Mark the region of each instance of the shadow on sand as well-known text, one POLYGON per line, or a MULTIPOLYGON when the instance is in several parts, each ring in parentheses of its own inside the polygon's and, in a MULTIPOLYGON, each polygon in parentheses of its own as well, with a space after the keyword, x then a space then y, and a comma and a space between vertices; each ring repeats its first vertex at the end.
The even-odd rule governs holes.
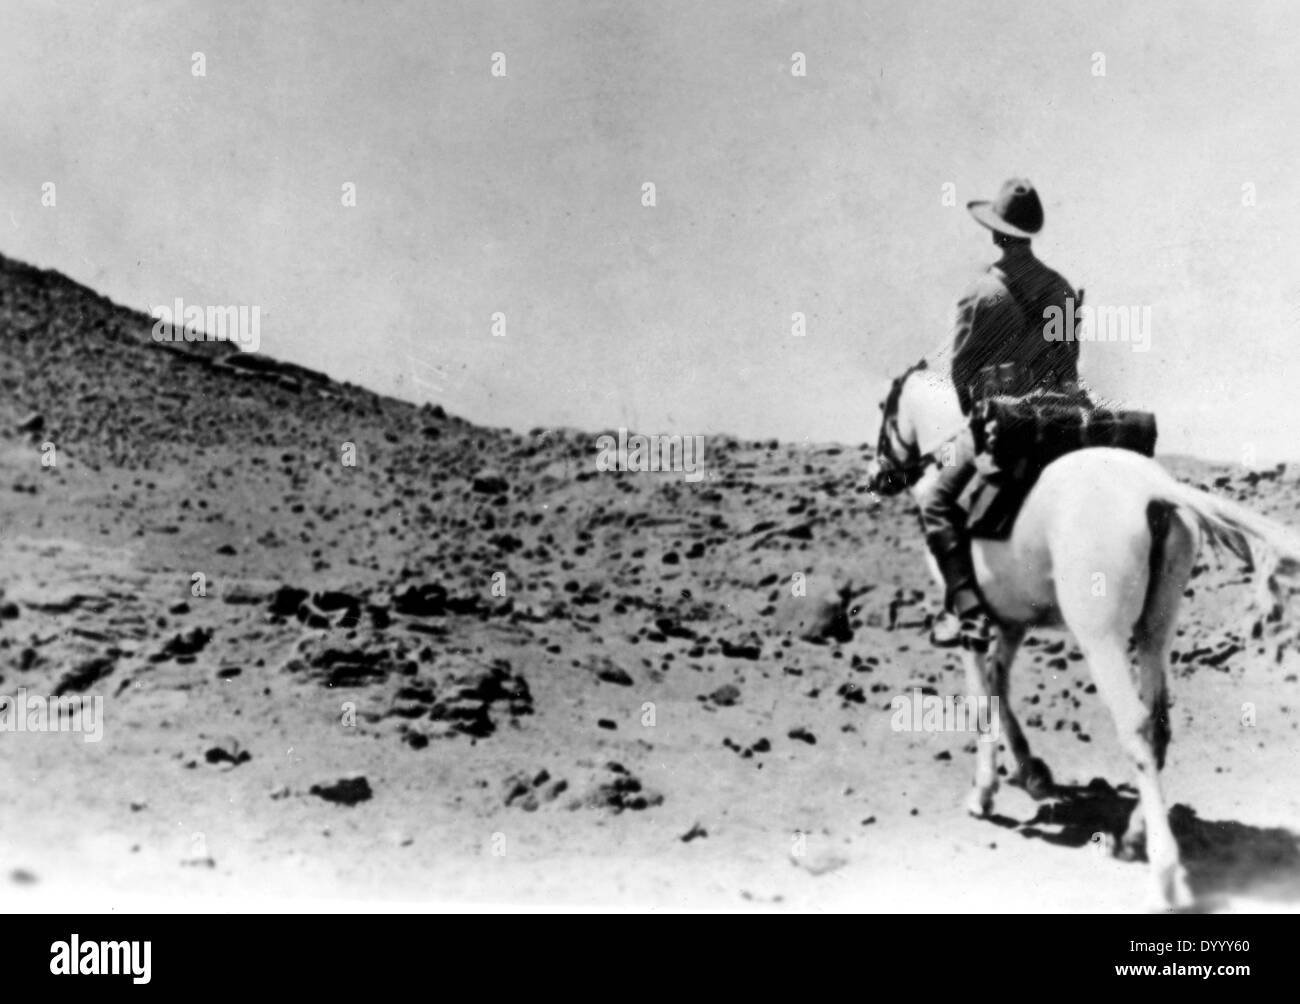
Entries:
MULTIPOLYGON (((1283 828, 1262 828, 1231 821, 1212 821, 1199 818, 1192 808, 1179 804, 1172 807, 1169 819, 1200 908, 1209 910, 1228 896, 1242 896, 1279 903, 1300 903, 1300 835, 1283 828)), ((1136 791, 1126 784, 1117 790, 1099 777, 1086 786, 1057 786, 1051 799, 1040 804, 1036 816, 1015 828, 1025 837, 1071 847, 1092 846, 1109 850, 1124 832, 1137 801, 1136 791)), ((996 822, 1005 826, 1013 821, 999 818, 996 822)))

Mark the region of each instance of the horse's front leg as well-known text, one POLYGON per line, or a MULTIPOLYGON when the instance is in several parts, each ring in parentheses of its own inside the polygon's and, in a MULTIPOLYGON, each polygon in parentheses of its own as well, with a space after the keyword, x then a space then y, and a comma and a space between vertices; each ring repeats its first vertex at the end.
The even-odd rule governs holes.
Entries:
POLYGON ((1040 800, 1053 794, 1054 785, 1050 770, 1042 760, 1032 756, 1024 733, 1011 708, 1009 680, 1011 666, 1027 631, 1021 625, 1009 625, 997 629, 995 642, 987 657, 993 695, 997 697, 999 714, 1007 745, 1016 767, 1011 783, 1023 787, 1032 798, 1040 800))
MULTIPOLYGON (((977 733, 974 785, 967 799, 967 812, 976 817, 987 817, 992 811, 993 801, 998 785, 996 769, 997 737, 993 724, 998 720, 991 714, 975 714, 977 733)), ((963 652, 968 697, 976 698, 976 705, 986 705, 993 689, 993 679, 990 670, 993 652, 985 654, 967 650, 963 652)))

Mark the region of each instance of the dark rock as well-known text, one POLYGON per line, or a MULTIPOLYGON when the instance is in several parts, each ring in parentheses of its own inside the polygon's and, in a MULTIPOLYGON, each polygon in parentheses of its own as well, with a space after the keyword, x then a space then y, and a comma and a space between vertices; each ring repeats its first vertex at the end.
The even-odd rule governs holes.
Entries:
POLYGON ((78 693, 83 692, 97 681, 110 674, 116 666, 116 658, 102 656, 83 661, 63 676, 54 688, 53 695, 57 697, 69 693, 78 693))
POLYGON ((710 699, 716 704, 720 706, 733 706, 740 700, 741 692, 739 688, 733 684, 728 683, 718 688, 709 695, 710 699))
POLYGON ((225 603, 233 605, 254 605, 262 602, 266 598, 264 591, 242 583, 237 583, 221 592, 221 598, 225 603))
POLYGON ((16 431, 23 434, 31 433, 33 434, 42 432, 45 428, 46 422, 44 415, 38 412, 34 412, 29 414, 16 425, 16 431))
POLYGON ((622 668, 611 665, 604 665, 597 672, 597 678, 602 681, 620 686, 632 686, 634 682, 633 678, 622 668))
POLYGON ((496 475, 486 474, 474 478, 472 482, 472 488, 476 493, 498 495, 506 493, 509 489, 509 484, 504 478, 496 475))
POLYGON ((174 636, 166 643, 161 651, 149 657, 150 662, 160 662, 175 658, 181 658, 193 656, 204 649, 213 636, 213 631, 208 628, 196 627, 187 632, 180 633, 174 636))
POLYGON ((444 615, 447 608, 447 590, 438 583, 429 583, 419 586, 410 586, 402 593, 394 597, 393 606, 396 613, 409 616, 423 617, 444 615))
POLYGON ((366 778, 362 777, 346 778, 329 785, 314 785, 309 789, 309 793, 331 802, 349 806, 354 806, 373 797, 373 793, 366 778))
POLYGON ((288 617, 294 615, 300 606, 309 596, 308 590, 282 585, 276 591, 272 597, 269 610, 274 616, 288 617))
POLYGON ((205 752, 205 760, 210 764, 229 763, 234 767, 252 759, 251 754, 244 750, 239 749, 237 744, 231 744, 234 748, 228 748, 224 746, 214 746, 205 752))
POLYGON ((316 608, 326 613, 330 613, 342 610, 357 610, 361 605, 361 600, 349 593, 339 590, 332 590, 313 594, 312 601, 316 608))
POLYGON ((851 682, 846 682, 835 692, 847 703, 865 703, 866 698, 862 688, 851 682))
POLYGON ((722 653, 725 657, 752 660, 758 660, 761 655, 761 647, 755 644, 734 644, 722 638, 720 644, 722 653))

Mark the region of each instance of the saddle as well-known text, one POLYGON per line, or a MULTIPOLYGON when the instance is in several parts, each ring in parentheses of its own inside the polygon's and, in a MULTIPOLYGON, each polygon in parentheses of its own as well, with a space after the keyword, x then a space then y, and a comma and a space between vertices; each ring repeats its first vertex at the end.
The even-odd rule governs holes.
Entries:
POLYGON ((1023 502, 1046 466, 1070 452, 1089 447, 1111 447, 1131 450, 1147 457, 1154 456, 1157 434, 1155 415, 1146 411, 1106 409, 1095 404, 1078 387, 1040 392, 1021 397, 993 394, 979 400, 973 412, 971 426, 978 457, 975 483, 967 525, 969 536, 1000 540, 1008 538, 1023 502))

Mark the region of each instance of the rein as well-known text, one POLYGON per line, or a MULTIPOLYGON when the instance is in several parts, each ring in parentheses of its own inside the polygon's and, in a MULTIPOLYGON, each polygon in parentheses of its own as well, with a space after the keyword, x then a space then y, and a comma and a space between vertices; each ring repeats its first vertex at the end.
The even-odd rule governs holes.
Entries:
POLYGON ((938 465, 939 461, 934 452, 921 454, 915 444, 903 444, 898 429, 898 404, 905 381, 915 372, 928 368, 928 361, 923 358, 894 380, 885 401, 880 406, 883 412, 876 453, 878 472, 871 490, 887 495, 895 494, 913 486, 925 473, 931 465, 938 465), (895 452, 895 444, 905 446, 906 455, 900 459, 895 452))

